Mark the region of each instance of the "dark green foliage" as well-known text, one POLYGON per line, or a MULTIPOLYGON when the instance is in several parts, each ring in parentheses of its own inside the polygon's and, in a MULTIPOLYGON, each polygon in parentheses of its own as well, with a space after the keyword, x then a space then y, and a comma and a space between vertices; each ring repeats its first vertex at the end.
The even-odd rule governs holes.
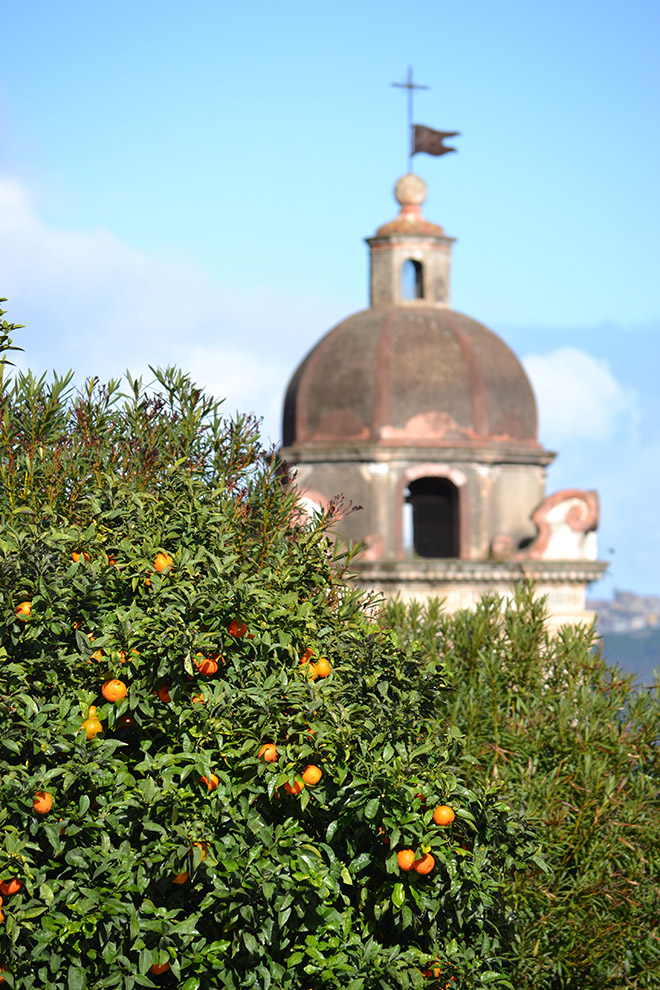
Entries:
POLYGON ((4 381, 0 398, 0 880, 19 877, 23 888, 5 900, 0 949, 6 986, 26 988, 215 987, 291 990, 433 987, 507 986, 497 960, 511 938, 509 891, 516 868, 534 862, 538 842, 520 817, 512 814, 463 753, 460 733, 449 717, 451 698, 443 665, 430 651, 401 650, 393 636, 368 625, 357 598, 343 588, 324 520, 298 525, 294 500, 257 440, 253 422, 223 423, 218 408, 180 373, 158 373, 155 392, 129 380, 128 396, 92 383, 73 396, 69 377, 49 383, 26 376, 4 381), (437 868, 427 876, 399 872, 395 852, 403 847, 432 852, 437 868), (284 792, 310 763, 322 768, 322 780, 295 797, 284 792), (331 675, 315 679, 299 658, 307 647, 331 661, 331 675), (105 701, 100 688, 109 677, 125 681, 128 695, 117 704, 105 701), (446 801, 456 809, 456 823, 447 829, 432 824, 433 806, 446 801), (31 804, 38 789, 53 793, 51 813, 38 816, 31 804), (81 726, 95 705, 104 731, 89 740, 81 726), (266 764, 257 754, 266 741, 278 744, 278 761, 266 764), (160 550, 171 554, 174 566, 157 574, 153 562, 160 550), (218 671, 205 677, 197 666, 202 657, 216 659, 218 671), (443 971, 440 980, 421 976, 431 960, 443 971), (155 977, 150 967, 166 961, 172 969, 155 977), (29 618, 15 615, 22 601, 32 603, 29 618), (215 774, 219 785, 212 791, 199 779, 215 774), (245 635, 231 635, 232 621, 246 625, 245 635))
POLYGON ((429 656, 447 664, 453 690, 451 715, 479 769, 502 786, 502 797, 537 823, 541 854, 551 867, 551 874, 531 871, 517 876, 514 888, 520 939, 509 962, 508 974, 515 987, 536 990, 595 990, 630 987, 652 990, 660 986, 660 705, 656 692, 632 689, 632 679, 600 657, 592 630, 565 628, 552 637, 544 631, 545 605, 522 587, 503 613, 498 599, 485 599, 476 612, 442 617, 437 601, 427 607, 392 605, 385 618, 405 644, 421 647, 429 656))

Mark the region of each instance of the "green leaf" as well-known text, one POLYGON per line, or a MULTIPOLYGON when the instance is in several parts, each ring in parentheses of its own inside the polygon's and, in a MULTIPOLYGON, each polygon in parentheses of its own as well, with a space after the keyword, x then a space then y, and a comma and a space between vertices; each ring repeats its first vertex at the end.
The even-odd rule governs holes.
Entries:
POLYGON ((326 829, 326 839, 329 844, 336 833, 339 826, 339 819, 335 818, 331 820, 326 829))
POLYGON ((67 980, 67 986, 68 990, 84 990, 87 984, 84 970, 71 964, 68 969, 67 980))
POLYGON ((380 798, 373 798, 366 804, 364 814, 367 819, 371 819, 375 818, 378 813, 380 806, 380 798))
POLYGON ((405 902, 405 889, 403 883, 399 882, 394 884, 391 896, 391 900, 395 907, 401 908, 405 902))

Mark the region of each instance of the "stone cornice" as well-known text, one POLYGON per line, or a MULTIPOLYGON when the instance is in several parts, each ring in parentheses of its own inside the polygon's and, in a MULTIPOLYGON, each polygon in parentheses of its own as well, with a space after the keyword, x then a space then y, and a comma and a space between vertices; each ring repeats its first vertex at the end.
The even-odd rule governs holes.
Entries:
POLYGON ((445 559, 361 562, 359 559, 353 563, 352 568, 355 578, 361 582, 383 584, 404 582, 414 584, 425 583, 432 585, 463 583, 506 583, 529 580, 545 584, 580 584, 596 581, 601 577, 608 566, 607 562, 587 560, 532 560, 516 561, 464 560, 451 558, 445 559))
POLYGON ((307 443, 279 449, 278 455, 282 461, 293 464, 326 462, 381 463, 397 461, 428 461, 431 455, 444 462, 469 462, 485 464, 513 463, 546 466, 555 459, 556 453, 537 446, 486 446, 466 445, 440 446, 435 439, 427 445, 399 445, 382 442, 368 445, 357 443, 336 442, 331 445, 307 443))

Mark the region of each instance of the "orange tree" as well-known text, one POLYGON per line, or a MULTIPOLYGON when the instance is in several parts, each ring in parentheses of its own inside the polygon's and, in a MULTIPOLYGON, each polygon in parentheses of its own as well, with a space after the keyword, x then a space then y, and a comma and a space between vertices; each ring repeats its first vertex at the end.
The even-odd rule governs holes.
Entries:
POLYGON ((601 657, 592 629, 565 627, 553 636, 545 632, 545 605, 527 586, 504 608, 497 598, 484 599, 477 610, 444 617, 438 603, 389 606, 384 622, 397 631, 401 643, 413 644, 448 665, 453 686, 449 715, 479 769, 501 785, 503 795, 536 823, 542 854, 552 870, 547 873, 532 870, 517 874, 512 885, 519 934, 504 965, 513 985, 524 990, 600 990, 605 987, 655 990, 660 984, 660 842, 660 702, 656 689, 634 688, 631 677, 601 657))
POLYGON ((217 402, 205 397, 182 373, 158 371, 151 391, 129 378, 126 395, 91 381, 76 395, 66 378, 3 377, 0 393, 0 882, 6 885, 0 930, 0 974, 7 986, 25 988, 246 987, 287 989, 509 986, 498 961, 514 936, 509 891, 515 870, 538 860, 536 838, 465 759, 458 729, 449 724, 446 670, 432 654, 400 649, 394 636, 368 625, 358 597, 347 592, 322 519, 300 526, 293 496, 262 449, 251 419, 223 422, 217 402))

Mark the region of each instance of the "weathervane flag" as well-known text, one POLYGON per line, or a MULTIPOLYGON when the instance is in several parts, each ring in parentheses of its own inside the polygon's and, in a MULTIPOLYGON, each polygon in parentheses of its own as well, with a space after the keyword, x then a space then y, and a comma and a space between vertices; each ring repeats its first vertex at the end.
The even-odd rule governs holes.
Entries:
POLYGON ((434 130, 423 125, 413 124, 412 127, 411 156, 420 152, 438 156, 448 153, 455 152, 457 148, 445 146, 444 140, 452 137, 459 136, 460 132, 445 132, 434 130))

